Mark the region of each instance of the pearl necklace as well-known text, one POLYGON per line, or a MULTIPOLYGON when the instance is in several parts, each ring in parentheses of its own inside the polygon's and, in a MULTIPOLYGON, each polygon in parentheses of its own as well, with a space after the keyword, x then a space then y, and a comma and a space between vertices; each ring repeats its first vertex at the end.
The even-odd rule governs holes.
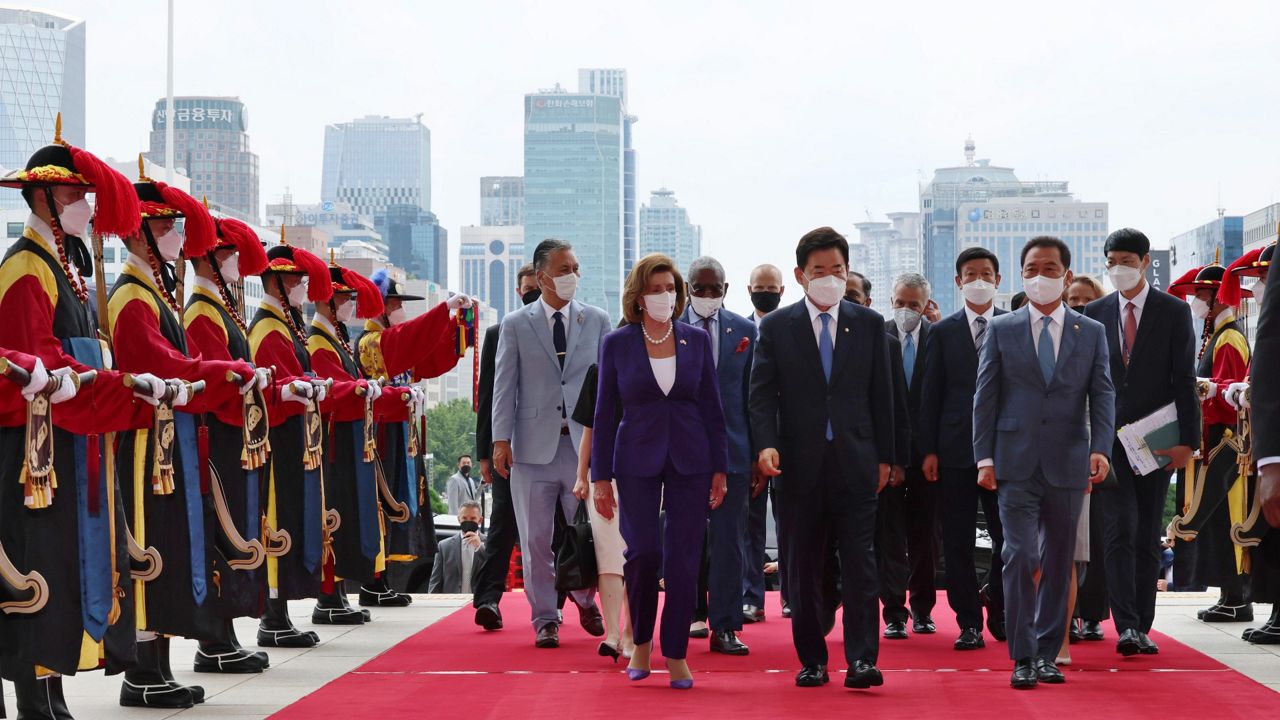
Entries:
POLYGON ((673 331, 674 323, 669 321, 667 332, 660 338, 656 340, 650 336, 644 323, 642 320, 641 325, 642 332, 647 342, 656 345, 660 345, 666 341, 671 335, 673 331))

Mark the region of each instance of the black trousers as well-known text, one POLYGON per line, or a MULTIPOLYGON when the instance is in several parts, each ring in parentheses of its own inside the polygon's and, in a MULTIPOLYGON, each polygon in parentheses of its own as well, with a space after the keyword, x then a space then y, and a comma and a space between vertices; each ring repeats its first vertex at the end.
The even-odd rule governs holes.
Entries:
POLYGON ((1110 614, 1106 578, 1105 550, 1106 546, 1106 522, 1098 504, 1099 492, 1095 487, 1090 503, 1089 526, 1089 545, 1091 555, 1078 590, 1075 612, 1075 617, 1092 622, 1100 622, 1106 620, 1110 614))
POLYGON ((874 545, 875 513, 878 508, 873 477, 850 480, 848 469, 842 468, 833 443, 826 444, 819 473, 815 476, 799 477, 779 483, 775 495, 778 507, 779 532, 787 575, 786 582, 792 615, 792 635, 799 659, 804 666, 827 665, 828 656, 824 630, 825 617, 836 609, 824 600, 824 576, 828 563, 830 539, 835 537, 839 550, 842 600, 844 608, 844 644, 848 665, 860 660, 876 663, 879 648, 878 589, 874 545))
POLYGON ((937 560, 937 500, 936 484, 927 482, 920 468, 913 467, 906 470, 906 481, 901 487, 888 487, 880 493, 877 517, 876 545, 883 618, 886 623, 905 622, 912 616, 921 617, 930 615, 936 603, 935 572, 937 560), (910 614, 907 608, 908 590, 910 594, 910 614))
POLYGON ((475 607, 488 603, 499 603, 503 594, 512 551, 519 537, 518 527, 511 498, 510 479, 499 476, 495 470, 492 474, 492 490, 493 506, 489 521, 489 527, 483 551, 472 577, 473 593, 473 603, 475 607))
POLYGON ((1126 460, 1123 447, 1117 440, 1112 457, 1120 460, 1113 466, 1119 485, 1094 493, 1091 510, 1101 506, 1106 531, 1105 558, 1108 597, 1118 633, 1129 629, 1149 633, 1154 620, 1157 589, 1155 580, 1160 576, 1162 520, 1166 499, 1170 490, 1169 472, 1162 470, 1143 476, 1135 476, 1126 460))
POLYGON ((956 614, 960 629, 981 629, 983 624, 982 603, 979 592, 981 586, 975 563, 975 545, 978 508, 981 504, 991 542, 991 566, 985 580, 992 612, 1004 612, 1003 583, 1001 554, 1005 543, 1000 519, 997 494, 977 486, 977 470, 976 466, 964 468, 939 468, 939 498, 948 602, 956 614))

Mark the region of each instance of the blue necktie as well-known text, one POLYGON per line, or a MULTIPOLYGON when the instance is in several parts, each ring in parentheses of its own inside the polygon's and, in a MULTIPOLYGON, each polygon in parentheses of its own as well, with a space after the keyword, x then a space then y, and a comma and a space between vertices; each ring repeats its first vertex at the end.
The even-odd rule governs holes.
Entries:
MULTIPOLYGON (((822 323, 818 345, 821 362, 826 380, 830 382, 833 359, 833 342, 829 332, 829 324, 831 317, 825 313, 821 313, 819 317, 822 323)), ((826 430, 826 439, 829 441, 833 439, 833 433, 829 419, 826 430)))
POLYGON ((1052 337, 1049 329, 1052 321, 1051 317, 1043 317, 1042 322, 1042 329, 1040 333, 1038 345, 1038 356, 1041 370, 1046 386, 1050 383, 1053 377, 1056 363, 1052 337))
POLYGON ((916 348, 913 335, 907 334, 905 340, 905 346, 903 352, 903 362, 905 378, 907 387, 911 387, 913 377, 914 365, 916 358, 916 348))

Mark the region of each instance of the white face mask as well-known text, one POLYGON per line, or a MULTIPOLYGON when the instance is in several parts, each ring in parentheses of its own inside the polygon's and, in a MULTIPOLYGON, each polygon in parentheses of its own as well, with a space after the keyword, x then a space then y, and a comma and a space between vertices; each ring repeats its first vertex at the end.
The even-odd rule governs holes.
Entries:
POLYGON ((844 278, 834 275, 823 276, 823 277, 810 279, 807 290, 807 294, 816 306, 836 306, 843 297, 847 283, 844 278))
POLYGON ((691 295, 690 300, 694 313, 703 318, 710 318, 720 310, 723 305, 724 297, 707 298, 703 298, 691 295))
POLYGON ((86 199, 82 198, 74 202, 63 206, 58 211, 58 220, 64 233, 78 237, 84 237, 92 214, 92 210, 86 199))
POLYGON ((229 284, 237 281, 241 278, 238 261, 238 254, 233 254, 219 264, 219 270, 224 282, 229 284))
POLYGON ((976 279, 964 284, 961 289, 965 300, 974 305, 982 306, 992 301, 996 294, 997 288, 994 284, 981 279, 976 279))
POLYGON ((922 314, 908 308, 894 308, 894 320, 901 334, 908 334, 914 332, 916 328, 920 325, 922 314))
POLYGON ((669 321, 672 317, 676 300, 676 295, 673 291, 644 295, 644 307, 646 314, 655 321, 661 323, 669 321))
POLYGON ((1258 280, 1251 288, 1255 302, 1260 306, 1263 299, 1264 292, 1266 287, 1266 282, 1262 280, 1258 280))
POLYGON ((1188 301, 1193 317, 1198 320, 1203 320, 1209 315, 1210 307, 1205 301, 1198 297, 1192 296, 1188 301))
POLYGON ((406 321, 406 312, 403 307, 391 311, 387 314, 389 322, 393 325, 401 324, 406 321))
POLYGON ((288 291, 288 301, 291 306, 301 309, 304 305, 306 301, 308 292, 308 282, 304 277, 303 281, 288 291))
POLYGON ((177 259, 181 253, 184 239, 176 230, 170 229, 167 233, 155 239, 156 245, 160 253, 162 262, 171 262, 177 259))
POLYGON ((350 323, 354 315, 356 308, 356 301, 350 300, 345 303, 337 307, 336 316, 339 323, 345 324, 350 323))
POLYGON ((1023 280, 1024 290, 1031 301, 1039 305, 1047 305, 1052 303, 1056 300, 1061 300, 1064 288, 1064 277, 1052 278, 1042 275, 1037 275, 1023 280))
POLYGON ((1126 292, 1138 286, 1141 281, 1142 276, 1142 272, 1139 268, 1123 265, 1116 265, 1107 269, 1107 274, 1113 286, 1118 290, 1122 292, 1126 292))
POLYGON ((567 302, 573 300, 577 291, 579 278, 576 273, 571 272, 564 275, 552 278, 553 283, 555 290, 555 294, 562 300, 567 302))

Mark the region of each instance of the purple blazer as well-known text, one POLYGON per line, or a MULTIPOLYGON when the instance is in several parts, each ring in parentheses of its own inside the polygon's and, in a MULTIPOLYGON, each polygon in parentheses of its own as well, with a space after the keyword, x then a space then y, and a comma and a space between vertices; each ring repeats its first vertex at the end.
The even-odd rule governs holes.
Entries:
POLYGON ((641 328, 635 323, 610 332, 601 343, 598 370, 599 381, 594 421, 591 465, 594 480, 600 481, 626 477, 654 477, 662 474, 669 460, 677 472, 686 476, 728 471, 726 429, 710 338, 704 330, 678 321, 673 328, 676 340, 676 379, 668 396, 663 394, 654 377, 641 328), (621 421, 617 419, 616 408, 620 402, 622 410, 621 421))

